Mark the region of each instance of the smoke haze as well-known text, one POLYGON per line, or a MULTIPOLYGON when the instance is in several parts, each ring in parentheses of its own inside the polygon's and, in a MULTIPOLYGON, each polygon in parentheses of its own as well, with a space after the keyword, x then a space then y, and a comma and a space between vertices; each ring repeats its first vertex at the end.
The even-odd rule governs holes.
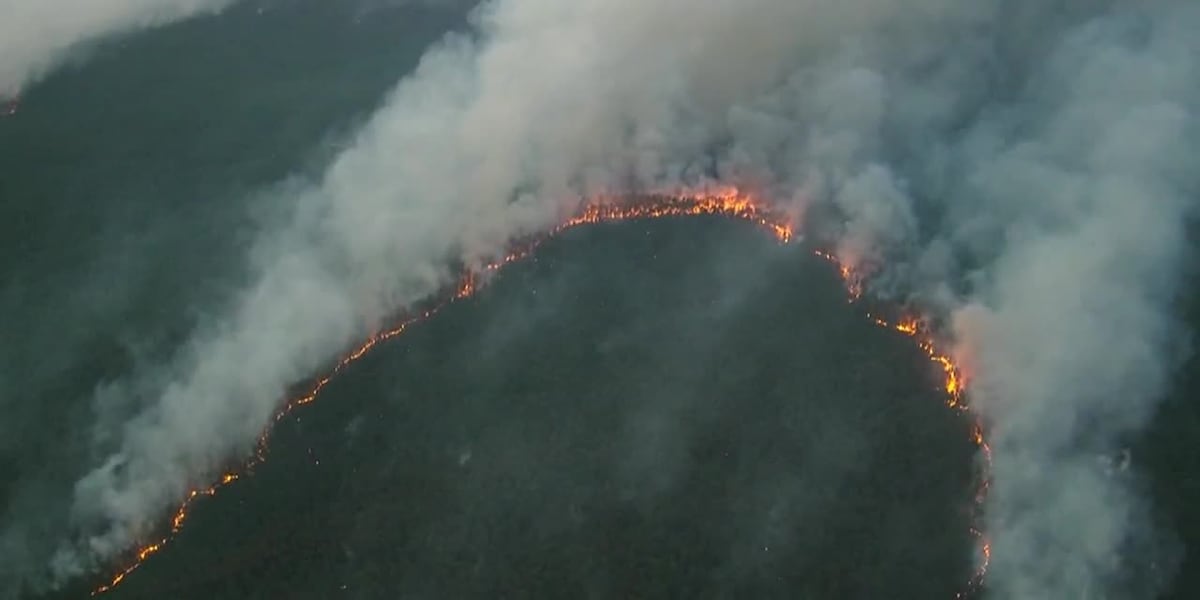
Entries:
POLYGON ((0 94, 14 94, 27 85, 41 78, 68 58, 70 52, 110 35, 126 33, 199 15, 217 13, 233 0, 57 0, 53 1, 25 0, 5 0, 0 6, 0 12, 4 17, 0 22, 0 94))
MULTIPOLYGON (((152 529, 189 487, 208 480, 231 459, 250 450, 292 383, 304 379, 395 313, 449 284, 456 263, 479 264, 515 238, 550 228, 571 211, 580 195, 720 181, 750 185, 799 214, 810 214, 810 235, 835 247, 842 260, 875 276, 876 292, 916 303, 944 324, 972 378, 971 396, 992 432, 994 478, 985 521, 994 545, 988 592, 1003 598, 1061 598, 1103 593, 1152 596, 1169 577, 1172 541, 1157 534, 1135 476, 1112 475, 1098 457, 1113 455, 1151 418, 1184 341, 1171 307, 1197 191, 1196 158, 1200 9, 1182 0, 1130 5, 1113 2, 960 2, 949 0, 746 0, 741 2, 494 0, 475 9, 470 33, 449 35, 431 49, 316 179, 287 185, 288 213, 264 227, 251 246, 246 285, 166 359, 100 388, 96 404, 134 402, 139 413, 101 443, 103 457, 75 486, 70 521, 82 534, 62 544, 51 563, 54 578, 73 577, 115 557, 152 529)), ((222 2, 156 3, 121 3, 87 17, 33 3, 10 26, 43 22, 62 35, 21 38, 3 33, 0 89, 36 79, 78 41, 219 8, 222 2)))

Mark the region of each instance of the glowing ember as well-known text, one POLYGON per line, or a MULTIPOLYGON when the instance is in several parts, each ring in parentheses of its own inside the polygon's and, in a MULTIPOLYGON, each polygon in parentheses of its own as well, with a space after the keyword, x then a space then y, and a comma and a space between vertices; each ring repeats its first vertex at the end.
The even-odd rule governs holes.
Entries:
POLYGON ((863 294, 863 281, 862 277, 832 254, 821 250, 815 250, 814 254, 834 265, 843 281, 848 295, 848 302, 853 303, 859 300, 863 294))
MULTIPOLYGON (((940 370, 943 377, 941 386, 946 395, 947 407, 962 411, 968 410, 962 398, 965 389, 965 384, 962 374, 951 356, 938 350, 935 340, 927 331, 922 322, 912 317, 906 317, 893 324, 879 317, 872 317, 872 321, 882 327, 893 330, 914 339, 919 347, 940 370)), ((986 441, 982 423, 976 420, 971 429, 971 440, 979 447, 983 461, 983 475, 979 478, 974 499, 974 518, 977 522, 982 520, 982 511, 990 484, 988 477, 991 465, 991 450, 986 441)), ((971 532, 978 540, 978 564, 970 583, 970 589, 977 589, 981 586, 990 563, 990 541, 980 528, 972 528, 971 532)))
POLYGON ((170 540, 181 528, 187 516, 192 503, 201 496, 213 496, 218 489, 235 481, 240 477, 237 473, 230 472, 225 474, 215 483, 207 488, 191 490, 173 516, 169 533, 157 541, 143 545, 136 552, 134 561, 128 566, 113 576, 108 583, 100 585, 92 592, 93 596, 110 590, 119 584, 148 558, 163 549, 170 540))
POLYGON ((580 214, 570 219, 554 230, 554 233, 585 224, 678 216, 719 215, 749 221, 761 227, 783 244, 791 241, 794 234, 789 220, 782 214, 768 209, 750 197, 735 190, 725 190, 703 195, 654 195, 646 197, 646 202, 604 202, 587 204, 580 214))
MULTIPOLYGON (((867 314, 871 321, 880 327, 898 332, 914 340, 916 344, 938 368, 942 375, 941 389, 946 393, 947 407, 966 412, 968 408, 963 401, 966 385, 965 378, 951 355, 939 350, 936 340, 922 320, 910 315, 904 316, 894 323, 875 315, 867 314)), ((971 439, 980 450, 982 461, 982 471, 975 493, 974 520, 982 521, 982 513, 989 489, 992 458, 991 449, 985 438, 985 429, 977 418, 971 429, 971 439)), ((985 533, 980 528, 972 528, 971 532, 978 540, 978 564, 969 585, 969 590, 977 590, 981 587, 989 566, 991 557, 991 544, 985 533)), ((818 250, 815 255, 832 263, 838 268, 852 302, 858 299, 862 290, 862 279, 841 263, 831 254, 818 250)), ((962 598, 964 593, 959 593, 957 597, 962 598)))
MULTIPOLYGON (((453 302, 471 297, 485 284, 487 276, 529 256, 541 243, 569 229, 589 224, 686 216, 715 215, 751 222, 783 244, 794 240, 793 224, 786 214, 772 209, 751 196, 731 187, 699 192, 684 190, 626 198, 599 198, 585 204, 579 212, 545 235, 516 245, 508 254, 466 272, 444 300, 428 309, 405 318, 392 328, 378 332, 340 358, 327 374, 315 380, 305 393, 289 400, 275 415, 274 422, 278 422, 298 407, 313 402, 334 377, 380 344, 405 332, 413 325, 432 317, 453 302)), ((958 368, 950 356, 938 350, 934 339, 917 318, 907 317, 894 324, 876 316, 868 315, 876 324, 912 338, 944 375, 942 386, 947 395, 947 406, 966 411, 962 400, 965 384, 958 368)), ((161 550, 181 529, 194 502, 200 497, 213 496, 221 488, 238 480, 240 474, 232 471, 226 473, 210 486, 191 490, 174 513, 169 531, 164 537, 141 546, 131 556, 130 563, 93 591, 92 596, 109 591, 121 583, 147 559, 161 550)), ((863 278, 831 254, 818 250, 814 253, 835 266, 844 282, 850 303, 857 301, 863 294, 863 278)), ((970 585, 973 590, 982 582, 990 559, 990 543, 980 530, 972 529, 972 534, 980 539, 980 565, 970 585)), ((245 472, 264 461, 271 430, 269 426, 260 436, 255 453, 242 466, 239 472, 245 472)), ((971 433, 983 455, 986 469, 990 466, 991 457, 982 426, 977 423, 971 433)), ((987 477, 982 477, 976 496, 977 508, 985 501, 988 486, 987 477)))

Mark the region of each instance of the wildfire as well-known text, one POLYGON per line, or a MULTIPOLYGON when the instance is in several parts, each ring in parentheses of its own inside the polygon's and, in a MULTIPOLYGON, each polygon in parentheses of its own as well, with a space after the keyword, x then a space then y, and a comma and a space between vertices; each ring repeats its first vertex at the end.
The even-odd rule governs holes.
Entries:
POLYGON ((768 208, 750 196, 731 187, 700 195, 690 194, 671 195, 665 194, 652 194, 637 202, 621 201, 588 203, 580 214, 570 219, 555 229, 555 233, 581 225, 608 222, 647 219, 676 216, 719 215, 752 222, 765 230, 782 243, 789 243, 794 237, 793 227, 786 215, 768 208))
MULTIPOLYGON (((912 315, 906 315, 893 322, 879 316, 868 313, 870 320, 880 327, 897 332, 912 339, 942 374, 941 388, 946 394, 947 407, 960 411, 969 411, 963 400, 967 381, 952 355, 939 349, 938 341, 924 321, 912 315)), ((984 426, 977 417, 970 434, 972 442, 979 448, 982 459, 982 471, 975 490, 973 519, 977 521, 982 520, 982 513, 989 489, 992 458, 991 448, 986 440, 984 426)), ((981 528, 973 527, 970 532, 978 539, 978 563, 968 589, 976 590, 981 587, 990 564, 991 554, 991 542, 981 528)), ((818 250, 815 254, 838 267, 852 302, 861 294, 861 278, 848 269, 832 255, 818 250)))
MULTIPOLYGON (((630 197, 598 198, 584 204, 582 209, 546 234, 517 244, 506 255, 473 269, 467 269, 458 282, 437 304, 400 320, 394 327, 376 333, 341 357, 327 373, 312 382, 306 392, 288 400, 275 415, 273 423, 279 422, 297 408, 315 401, 321 392, 335 377, 378 345, 402 334, 414 325, 431 318, 452 303, 473 296, 487 281, 488 276, 531 255, 541 243, 569 229, 590 224, 686 216, 717 215, 753 223, 781 243, 790 243, 795 237, 794 226, 786 213, 773 209, 754 197, 730 186, 712 190, 683 190, 630 197)), ((172 517, 169 531, 161 538, 143 545, 133 552, 129 564, 91 592, 93 596, 109 591, 120 584, 147 559, 162 550, 181 529, 195 501, 216 494, 218 490, 239 480, 240 475, 266 460, 266 451, 272 429, 270 425, 260 436, 254 454, 236 470, 227 472, 209 486, 189 491, 172 517)), ((914 339, 916 343, 940 369, 944 377, 942 386, 947 394, 947 406, 961 410, 967 409, 962 401, 965 383, 952 357, 938 350, 934 339, 920 320, 908 316, 893 324, 877 316, 868 315, 876 324, 914 339)), ((815 254, 836 267, 845 285, 850 303, 859 300, 863 292, 863 278, 830 253, 816 249, 815 254)), ((972 589, 982 582, 990 559, 990 544, 980 529, 971 530, 980 539, 982 562, 971 583, 972 589)), ((984 438, 984 429, 977 423, 972 431, 973 439, 985 455, 986 465, 990 465, 990 450, 984 438)), ((976 494, 976 504, 980 507, 986 497, 987 481, 985 477, 976 494)))
POLYGON ((859 300, 863 294, 863 277, 848 266, 831 253, 820 250, 815 250, 813 254, 829 262, 838 270, 839 274, 843 281, 847 292, 847 301, 853 303, 859 300))
MULTIPOLYGON (((917 345, 941 372, 943 377, 941 386, 946 395, 946 406, 959 411, 969 410, 963 400, 965 381, 960 370, 951 356, 939 350, 936 341, 923 322, 914 317, 907 316, 894 323, 878 317, 872 317, 873 322, 885 328, 890 329, 914 339, 917 345)), ((991 469, 991 450, 986 440, 982 423, 977 418, 971 429, 971 439, 980 450, 983 462, 983 471, 975 488, 973 520, 980 521, 990 484, 988 477, 991 469)), ((970 589, 978 589, 982 584, 990 564, 991 552, 991 542, 981 528, 973 527, 971 531, 978 541, 978 564, 969 585, 970 589)))
POLYGON ((189 492, 173 516, 169 533, 158 540, 140 547, 135 554, 136 560, 114 575, 110 581, 95 588, 92 593, 93 596, 110 590, 118 585, 129 575, 143 564, 146 559, 162 550, 169 542, 172 537, 180 531, 194 501, 200 497, 215 495, 218 489, 239 479, 239 474, 232 472, 224 473, 213 485, 206 488, 194 489, 189 492))
MULTIPOLYGON (((943 377, 941 386, 946 395, 946 403, 949 408, 966 412, 969 407, 963 402, 966 380, 951 355, 938 350, 937 341, 922 320, 912 316, 906 316, 893 323, 874 315, 868 315, 875 324, 886 329, 892 330, 911 338, 941 372, 943 377)), ((986 440, 983 424, 977 417, 972 426, 970 434, 972 442, 979 448, 982 459, 982 472, 978 477, 974 498, 973 519, 977 522, 982 520, 984 506, 990 486, 990 476, 992 460, 991 448, 986 440)), ((982 585, 990 565, 991 555, 991 542, 982 529, 976 526, 971 528, 971 534, 978 539, 978 565, 968 585, 969 590, 978 590, 982 585)), ((965 594, 961 592, 956 596, 961 599, 965 594)))

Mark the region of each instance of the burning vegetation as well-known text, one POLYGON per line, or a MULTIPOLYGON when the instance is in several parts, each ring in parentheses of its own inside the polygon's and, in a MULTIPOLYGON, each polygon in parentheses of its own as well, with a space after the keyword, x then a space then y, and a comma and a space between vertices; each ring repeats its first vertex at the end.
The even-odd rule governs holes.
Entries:
MULTIPOLYGON (((340 358, 326 374, 313 381, 304 392, 288 400, 275 414, 273 425, 301 406, 313 402, 330 382, 350 365, 384 342, 405 333, 413 325, 429 319, 454 302, 471 297, 498 271, 531 255, 541 243, 569 229, 592 224, 675 217, 710 215, 750 222, 782 244, 791 243, 796 237, 795 226, 790 216, 733 187, 721 187, 714 190, 684 190, 627 197, 600 197, 584 203, 579 211, 546 234, 514 244, 507 254, 474 268, 465 269, 457 284, 437 301, 398 320, 396 325, 372 335, 340 358)), ((242 474, 265 461, 272 427, 268 426, 260 436, 254 453, 243 463, 217 477, 213 483, 190 490, 173 514, 166 532, 132 551, 125 565, 91 592, 93 596, 105 593, 118 586, 150 557, 161 551, 182 528, 195 502, 201 498, 215 495, 220 489, 239 480, 242 474)), ((959 411, 969 411, 963 397, 967 383, 953 357, 942 350, 934 331, 919 317, 910 314, 891 321, 871 312, 866 317, 879 326, 907 337, 928 357, 935 368, 947 407, 959 411)), ((990 557, 990 544, 981 526, 983 505, 988 491, 991 458, 983 424, 976 419, 971 431, 972 440, 980 450, 983 467, 979 476, 974 501, 974 526, 970 531, 978 540, 977 570, 961 596, 979 589, 986 574, 990 557)), ((832 254, 818 249, 813 251, 816 256, 831 263, 843 280, 849 303, 858 302, 864 294, 865 279, 832 254)))

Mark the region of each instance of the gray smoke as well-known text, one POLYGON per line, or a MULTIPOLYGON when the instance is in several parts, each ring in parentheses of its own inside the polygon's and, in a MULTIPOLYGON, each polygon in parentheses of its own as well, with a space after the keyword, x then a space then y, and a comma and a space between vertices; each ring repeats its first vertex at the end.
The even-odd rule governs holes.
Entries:
POLYGON ((17 93, 24 87, 37 81, 83 47, 105 37, 160 25, 204 14, 214 14, 230 4, 233 0, 4 0, 0 5, 0 97, 17 93))
POLYGON ((1024 101, 1035 108, 980 126, 963 142, 973 160, 966 166, 964 192, 984 206, 971 220, 1004 210, 1004 233, 967 304, 955 311, 955 331, 976 372, 975 396, 994 429, 995 485, 987 519, 996 538, 994 588, 1014 597, 1035 597, 1050 590, 1099 592, 1110 585, 1130 585, 1134 569, 1164 570, 1166 557, 1135 554, 1152 530, 1144 499, 1108 472, 1098 455, 1115 456, 1129 436, 1147 424, 1176 356, 1170 352, 1181 330, 1170 311, 1187 219, 1196 205, 1196 48, 1191 30, 1198 22, 1196 9, 1160 9, 1092 20, 1064 35, 1031 81, 1024 101))
POLYGON ((595 192, 721 180, 755 183, 772 199, 813 215, 812 229, 850 263, 874 270, 885 292, 905 295, 947 321, 974 379, 973 399, 992 428, 995 478, 986 516, 995 551, 988 589, 1003 598, 1075 597, 1126 588, 1153 595, 1144 578, 1156 554, 1128 550, 1155 546, 1146 501, 1127 478, 1109 477, 1099 460, 1145 424, 1166 382, 1179 330, 1170 310, 1175 272, 1186 244, 1182 226, 1196 204, 1195 146, 1200 10, 1183 0, 1128 6, 1113 2, 1024 0, 964 3, 953 0, 759 0, 696 2, 689 0, 494 0, 477 9, 472 36, 452 36, 431 50, 319 179, 297 196, 290 220, 263 233, 251 258, 257 275, 223 317, 191 339, 167 365, 106 387, 103 394, 147 397, 147 410, 125 426, 118 449, 77 485, 73 518, 87 534, 85 542, 65 544, 54 566, 60 576, 74 574, 127 549, 191 486, 209 479, 225 461, 250 449, 291 383, 303 379, 392 314, 448 284, 452 262, 479 262, 518 236, 547 229, 572 208, 573 198, 595 192))

